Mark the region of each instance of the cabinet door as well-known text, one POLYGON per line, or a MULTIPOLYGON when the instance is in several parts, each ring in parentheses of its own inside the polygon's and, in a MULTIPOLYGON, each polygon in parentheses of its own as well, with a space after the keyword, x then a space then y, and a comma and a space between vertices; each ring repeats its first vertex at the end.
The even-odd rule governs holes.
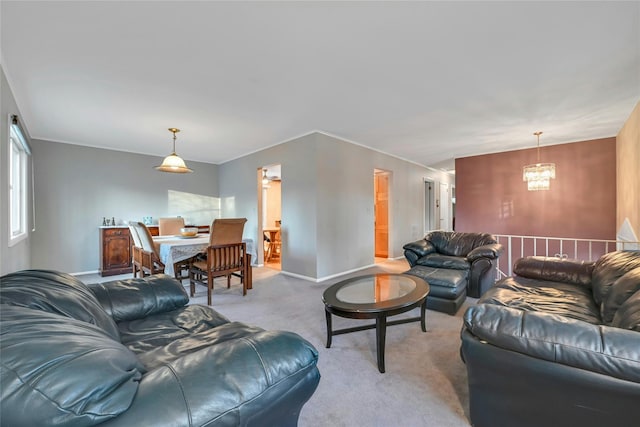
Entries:
POLYGON ((102 269, 103 275, 110 273, 113 274, 119 274, 127 272, 131 270, 130 236, 128 229, 124 228, 108 229, 103 230, 102 249, 102 269))

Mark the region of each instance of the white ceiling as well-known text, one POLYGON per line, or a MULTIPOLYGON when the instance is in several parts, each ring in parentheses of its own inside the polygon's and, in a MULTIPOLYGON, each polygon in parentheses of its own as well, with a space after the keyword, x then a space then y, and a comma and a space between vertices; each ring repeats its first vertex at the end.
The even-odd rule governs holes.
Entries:
POLYGON ((640 2, 225 2, 141 1, 119 2, 1 1, 1 62, 32 138, 163 156, 171 152, 171 127, 180 127, 175 151, 187 160, 221 163, 316 130, 425 165, 450 168, 453 158, 536 146, 533 132, 542 129, 541 146, 616 135, 640 98, 640 2))

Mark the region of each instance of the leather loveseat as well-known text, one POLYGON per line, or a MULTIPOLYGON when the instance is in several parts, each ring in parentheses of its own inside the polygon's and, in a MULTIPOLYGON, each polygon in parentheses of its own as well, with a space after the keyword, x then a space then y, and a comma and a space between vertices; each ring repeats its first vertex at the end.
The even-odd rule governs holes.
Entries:
POLYGON ((281 331, 266 331, 260 328, 230 321, 210 307, 187 304, 189 299, 181 284, 167 274, 87 286, 69 274, 39 270, 25 270, 0 277, 1 376, 0 425, 5 426, 243 426, 296 426, 301 408, 315 391, 320 377, 317 367, 317 350, 297 334, 281 331))
POLYGON ((420 277, 427 281, 431 288, 426 307, 454 314, 460 308, 467 296, 478 298, 495 283, 497 260, 503 249, 494 236, 484 233, 434 231, 429 233, 425 238, 403 245, 404 255, 412 268, 405 273, 420 277))
POLYGON ((465 312, 462 333, 461 355, 467 367, 470 399, 470 417, 473 425, 479 427, 517 426, 521 427, 556 426, 639 426, 640 419, 640 251, 616 251, 604 255, 594 263, 539 257, 522 258, 514 264, 514 276, 500 281, 465 312))

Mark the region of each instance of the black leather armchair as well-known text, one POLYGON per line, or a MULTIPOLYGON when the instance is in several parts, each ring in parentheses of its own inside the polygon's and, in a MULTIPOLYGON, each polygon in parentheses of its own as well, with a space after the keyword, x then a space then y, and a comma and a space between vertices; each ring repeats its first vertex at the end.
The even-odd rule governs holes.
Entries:
POLYGON ((497 260, 503 249, 494 236, 486 233, 456 232, 435 231, 430 233, 423 239, 404 245, 404 254, 411 267, 420 266, 442 269, 451 269, 463 272, 465 278, 466 294, 472 297, 479 297, 495 283, 497 260))
POLYGON ((27 270, 0 277, 0 326, 1 330, 0 399, 0 425, 7 426, 200 426, 295 426, 301 409, 314 392, 320 379, 317 367, 317 350, 294 332, 268 331, 239 322, 231 322, 209 306, 187 305, 189 298, 181 284, 173 278, 165 274, 88 286, 68 274, 39 270, 27 270))

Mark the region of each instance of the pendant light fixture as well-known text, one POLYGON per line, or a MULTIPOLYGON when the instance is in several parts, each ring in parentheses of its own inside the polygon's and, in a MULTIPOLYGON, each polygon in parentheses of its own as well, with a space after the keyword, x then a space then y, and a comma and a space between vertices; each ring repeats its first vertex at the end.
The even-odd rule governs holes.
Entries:
POLYGON ((180 131, 179 129, 175 128, 169 128, 168 130, 173 133, 173 150, 171 154, 165 157, 161 165, 155 167, 156 170, 164 172, 175 173, 190 173, 194 171, 187 167, 183 159, 178 156, 175 151, 176 133, 180 131))
POLYGON ((550 190, 550 180, 556 178, 556 167, 554 163, 540 163, 540 147, 539 142, 540 136, 543 132, 539 131, 532 134, 537 136, 537 163, 529 165, 523 167, 523 181, 527 181, 527 187, 529 191, 550 190))
POLYGON ((270 181, 268 177, 267 176, 267 169, 263 169, 262 182, 263 185, 268 185, 270 181))

